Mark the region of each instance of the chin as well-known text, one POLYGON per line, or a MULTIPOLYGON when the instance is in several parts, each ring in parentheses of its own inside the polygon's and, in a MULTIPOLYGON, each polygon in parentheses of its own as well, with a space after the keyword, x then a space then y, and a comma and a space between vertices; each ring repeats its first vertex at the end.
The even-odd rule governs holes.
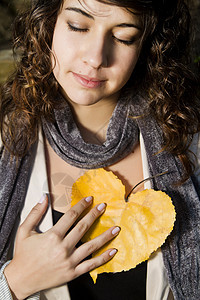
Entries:
POLYGON ((82 91, 78 93, 77 90, 75 93, 68 91, 62 89, 62 93, 66 99, 67 100, 73 105, 73 104, 78 105, 85 106, 89 106, 93 105, 97 103, 106 96, 102 95, 95 95, 95 91, 82 91))
POLYGON ((100 101, 101 100, 91 100, 83 99, 82 102, 80 98, 77 102, 77 100, 70 99, 72 98, 67 97, 67 99, 73 106, 73 104, 83 106, 90 106, 94 105, 100 101))

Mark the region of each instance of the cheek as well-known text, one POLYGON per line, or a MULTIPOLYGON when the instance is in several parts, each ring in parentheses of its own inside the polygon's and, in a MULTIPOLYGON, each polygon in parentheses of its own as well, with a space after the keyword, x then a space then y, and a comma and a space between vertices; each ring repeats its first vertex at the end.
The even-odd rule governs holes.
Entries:
POLYGON ((57 67, 61 69, 63 65, 64 66, 66 67, 66 66, 74 57, 77 50, 76 43, 69 34, 69 33, 66 32, 65 28, 61 27, 62 28, 55 29, 52 44, 52 51, 54 55, 55 59, 52 60, 52 64, 55 60, 56 64, 56 68, 57 67))
POLYGON ((124 84, 128 81, 135 67, 138 60, 139 54, 139 52, 138 51, 134 51, 134 53, 129 54, 122 56, 118 63, 118 75, 120 76, 121 80, 123 83, 124 84), (123 65, 122 63, 123 61, 123 65))
POLYGON ((52 54, 51 59, 53 70, 54 75, 57 77, 62 74, 63 74, 69 70, 73 61, 74 61, 76 55, 74 49, 71 48, 73 47, 68 47, 68 44, 67 39, 63 39, 61 43, 59 40, 59 43, 53 44, 52 49, 52 54))

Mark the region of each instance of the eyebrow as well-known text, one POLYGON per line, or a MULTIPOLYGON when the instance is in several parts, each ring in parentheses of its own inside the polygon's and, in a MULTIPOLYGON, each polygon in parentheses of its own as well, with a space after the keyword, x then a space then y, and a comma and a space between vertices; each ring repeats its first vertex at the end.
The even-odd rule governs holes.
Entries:
MULTIPOLYGON (((88 13, 81 9, 76 7, 69 7, 65 8, 65 10, 72 11, 79 13, 89 18, 90 19, 94 20, 94 17, 88 13)), ((115 26, 116 27, 125 28, 129 27, 130 28, 135 28, 139 30, 141 30, 143 29, 139 26, 135 24, 131 23, 122 23, 115 26)))
POLYGON ((94 17, 91 15, 87 13, 81 9, 74 7, 68 7, 64 10, 74 11, 83 15, 89 18, 94 20, 94 17))
POLYGON ((116 27, 124 28, 122 27, 126 28, 124 27, 130 27, 135 28, 139 30, 141 30, 143 29, 139 26, 135 24, 131 23, 122 23, 115 26, 116 27))

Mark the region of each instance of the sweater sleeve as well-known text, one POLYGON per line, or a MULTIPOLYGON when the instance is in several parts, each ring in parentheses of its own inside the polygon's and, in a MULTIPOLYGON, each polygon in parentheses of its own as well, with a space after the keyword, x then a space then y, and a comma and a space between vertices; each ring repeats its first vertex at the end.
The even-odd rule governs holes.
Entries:
POLYGON ((5 267, 11 262, 9 261, 5 263, 2 267, 0 271, 0 300, 4 300, 3 299, 7 300, 11 300, 13 299, 6 279, 3 272, 4 272, 5 267))
POLYGON ((193 139, 192 143, 190 147, 190 149, 195 156, 196 157, 192 156, 191 157, 191 158, 193 162, 195 167, 194 174, 195 177, 197 181, 199 186, 200 186, 200 133, 199 133, 195 135, 193 139))
MULTIPOLYGON (((2 267, 0 270, 0 300, 13 300, 13 298, 11 292, 9 288, 8 283, 5 276, 4 275, 4 270, 6 267, 10 262, 11 261, 7 261, 2 267)), ((26 300, 39 300, 40 298, 40 294, 39 292, 26 298, 26 300)))

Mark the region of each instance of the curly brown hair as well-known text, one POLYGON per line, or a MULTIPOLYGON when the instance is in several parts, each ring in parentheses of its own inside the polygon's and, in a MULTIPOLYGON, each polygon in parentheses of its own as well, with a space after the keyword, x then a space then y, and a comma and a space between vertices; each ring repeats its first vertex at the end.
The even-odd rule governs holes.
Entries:
MULTIPOLYGON (((187 152, 193 136, 200 128, 200 107, 198 95, 198 81, 188 67, 190 36, 190 16, 188 7, 183 0, 97 0, 102 2, 123 7, 140 15, 143 26, 143 45, 141 54, 136 67, 127 85, 131 89, 143 90, 149 102, 149 111, 163 128, 164 149, 179 157, 185 167, 187 178, 192 172, 192 164, 189 159, 187 152)), ((53 120, 53 109, 56 105, 55 98, 58 89, 58 85, 53 75, 51 60, 51 46, 54 28, 58 14, 63 4, 63 0, 35 0, 32 7, 18 17, 15 23, 14 32, 14 52, 17 53, 16 71, 1 88, 0 119, 0 128, 3 143, 13 155, 21 156, 25 155, 32 144, 37 140, 38 126, 42 116, 49 119, 53 120)))

